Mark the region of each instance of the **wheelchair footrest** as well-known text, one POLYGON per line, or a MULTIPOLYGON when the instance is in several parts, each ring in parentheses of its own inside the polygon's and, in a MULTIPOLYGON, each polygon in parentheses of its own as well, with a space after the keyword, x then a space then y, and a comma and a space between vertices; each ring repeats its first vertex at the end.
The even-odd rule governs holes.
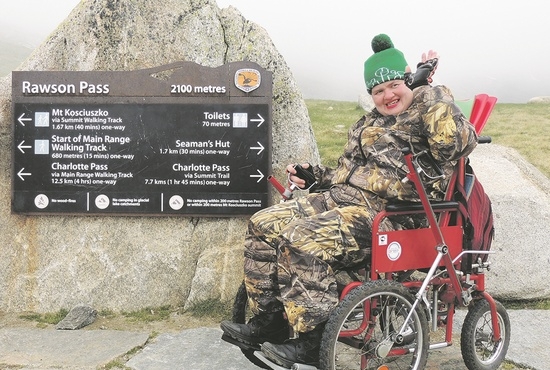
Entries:
POLYGON ((282 367, 274 363, 264 356, 262 352, 261 351, 257 351, 253 353, 257 358, 263 362, 272 369, 275 370, 318 370, 317 367, 309 365, 294 363, 290 369, 282 367))
POLYGON ((223 334, 221 338, 223 340, 240 348, 244 350, 253 351, 259 351, 260 349, 259 345, 256 346, 245 343, 237 340, 226 334, 223 334))

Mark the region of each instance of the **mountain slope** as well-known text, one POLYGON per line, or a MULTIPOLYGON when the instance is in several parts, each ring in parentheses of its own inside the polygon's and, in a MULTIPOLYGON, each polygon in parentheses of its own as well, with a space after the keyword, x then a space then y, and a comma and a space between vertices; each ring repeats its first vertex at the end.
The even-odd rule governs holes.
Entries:
POLYGON ((9 74, 13 70, 17 68, 30 54, 33 50, 25 46, 12 43, 4 40, 0 40, 0 77, 3 77, 9 74))

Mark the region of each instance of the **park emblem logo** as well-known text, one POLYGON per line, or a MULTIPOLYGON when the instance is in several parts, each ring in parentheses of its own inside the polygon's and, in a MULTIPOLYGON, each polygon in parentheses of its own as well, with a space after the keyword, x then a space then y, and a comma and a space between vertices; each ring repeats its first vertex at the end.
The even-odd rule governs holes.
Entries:
POLYGON ((247 93, 252 91, 256 89, 260 86, 261 81, 261 77, 260 72, 254 69, 238 69, 235 74, 235 84, 237 88, 247 93))

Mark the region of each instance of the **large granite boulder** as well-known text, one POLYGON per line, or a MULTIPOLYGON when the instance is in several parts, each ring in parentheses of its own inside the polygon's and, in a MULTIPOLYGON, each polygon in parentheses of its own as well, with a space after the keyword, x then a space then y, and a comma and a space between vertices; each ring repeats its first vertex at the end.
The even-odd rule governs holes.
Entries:
POLYGON ((550 180, 514 150, 494 144, 484 144, 477 147, 471 155, 471 162, 477 177, 483 185, 491 200, 494 214, 495 236, 491 249, 496 253, 489 257, 492 262, 491 270, 487 274, 487 290, 499 299, 522 300, 550 299, 550 286, 548 282, 548 271, 550 264, 550 250, 547 246, 547 242, 550 238, 550 180))
MULTIPOLYGON (((231 300, 242 277, 242 242, 248 218, 138 217, 25 216, 11 213, 11 152, 12 148, 11 75, 0 81, 0 230, 0 310, 48 312, 85 303, 97 309, 127 310, 171 304, 188 306, 197 301, 209 299, 231 300)), ((285 164, 299 160, 318 162, 319 156, 305 104, 289 69, 264 29, 244 18, 236 8, 219 9, 215 0, 83 0, 70 15, 18 69, 48 71, 135 70, 164 65, 183 60, 214 67, 235 61, 252 61, 273 73, 272 151, 274 176, 282 176, 285 164)))
MULTIPOLYGON (((13 144, 11 101, 11 75, 0 81, 0 266, 0 310, 44 312, 84 305, 97 309, 128 310, 172 304, 189 306, 195 302, 208 299, 231 300, 242 277, 242 242, 248 218, 144 217, 24 216, 11 213, 11 152, 13 144)), ((319 156, 304 101, 288 67, 265 31, 257 25, 245 19, 235 8, 219 9, 214 0, 83 0, 57 30, 17 69, 22 70, 135 70, 164 65, 183 60, 215 68, 229 62, 245 60, 255 62, 273 73, 273 167, 275 176, 282 177, 285 164, 299 160, 318 162, 319 156)), ((493 248, 498 253, 493 257, 494 267, 488 274, 488 289, 498 297, 513 299, 537 299, 550 297, 546 274, 549 258, 545 242, 549 237, 548 180, 504 147, 479 147, 472 156, 474 167, 494 203, 497 232, 493 248)))

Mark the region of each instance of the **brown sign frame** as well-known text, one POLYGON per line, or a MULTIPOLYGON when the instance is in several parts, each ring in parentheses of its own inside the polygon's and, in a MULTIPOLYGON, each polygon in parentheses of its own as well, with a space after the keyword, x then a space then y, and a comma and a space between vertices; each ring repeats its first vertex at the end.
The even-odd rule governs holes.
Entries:
POLYGON ((190 62, 178 62, 173 64, 135 71, 12 71, 12 103, 14 139, 12 155, 12 212, 26 214, 76 214, 80 215, 231 216, 249 215, 268 205, 269 184, 266 177, 271 173, 272 74, 253 62, 236 62, 213 68, 190 62))

